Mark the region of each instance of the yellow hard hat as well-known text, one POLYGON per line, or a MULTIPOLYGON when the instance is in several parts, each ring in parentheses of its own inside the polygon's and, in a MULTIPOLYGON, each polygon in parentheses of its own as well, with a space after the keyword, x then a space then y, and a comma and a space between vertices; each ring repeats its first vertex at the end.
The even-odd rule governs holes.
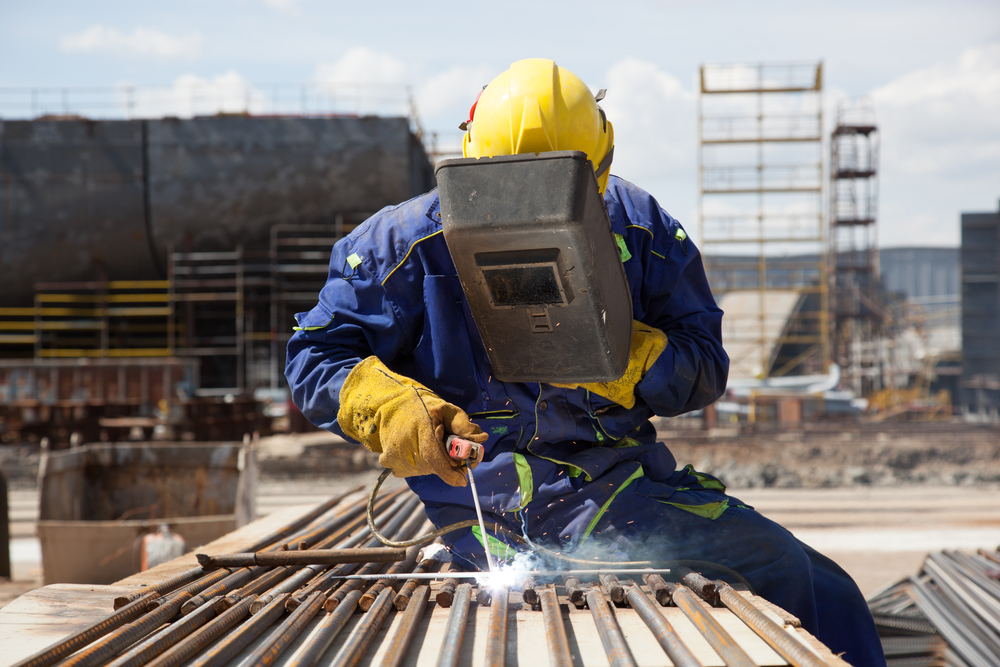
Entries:
POLYGON ((485 87, 470 111, 470 118, 460 128, 467 131, 463 139, 463 154, 466 158, 570 150, 585 152, 593 164, 601 194, 605 192, 613 153, 613 127, 597 103, 603 98, 604 89, 595 96, 579 77, 549 59, 526 59, 514 63, 485 87))

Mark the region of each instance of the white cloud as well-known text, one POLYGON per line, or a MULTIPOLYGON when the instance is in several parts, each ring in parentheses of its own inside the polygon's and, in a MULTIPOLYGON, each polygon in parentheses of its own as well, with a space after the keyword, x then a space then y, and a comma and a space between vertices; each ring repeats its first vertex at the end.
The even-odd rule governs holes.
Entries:
POLYGON ((272 112, 270 99, 251 85, 236 71, 231 70, 208 79, 192 74, 185 74, 178 77, 170 87, 142 87, 135 91, 135 115, 146 117, 174 116, 184 118, 222 113, 244 113, 259 114, 272 112))
POLYGON ((194 57, 198 55, 202 39, 198 33, 179 36, 137 26, 130 34, 121 33, 118 29, 96 24, 79 33, 65 36, 60 40, 60 46, 63 51, 69 53, 89 53, 102 52, 120 55, 136 55, 163 58, 194 57))
POLYGON ((457 126, 467 119, 468 111, 482 87, 490 82, 499 73, 496 68, 485 65, 463 65, 454 67, 435 75, 419 86, 417 96, 418 108, 422 117, 427 119, 437 127, 457 130, 457 126))
POLYGON ((652 63, 629 57, 614 63, 608 70, 603 87, 608 88, 607 97, 601 103, 615 129, 615 155, 612 171, 651 192, 665 208, 693 229, 695 222, 696 188, 695 178, 696 122, 695 95, 675 78, 652 63))
POLYGON ((881 140, 881 172, 882 220, 879 239, 886 245, 958 244, 959 240, 959 213, 989 206, 986 210, 994 210, 1000 186, 1000 43, 965 50, 957 59, 937 64, 908 73, 873 91, 881 140))
POLYGON ((336 62, 319 64, 315 69, 314 80, 320 84, 333 85, 347 83, 384 84, 403 84, 407 82, 408 73, 406 64, 389 54, 376 52, 365 47, 355 47, 347 51, 336 62))
POLYGON ((289 13, 296 13, 298 8, 297 9, 298 0, 264 0, 264 4, 269 7, 277 10, 289 13))

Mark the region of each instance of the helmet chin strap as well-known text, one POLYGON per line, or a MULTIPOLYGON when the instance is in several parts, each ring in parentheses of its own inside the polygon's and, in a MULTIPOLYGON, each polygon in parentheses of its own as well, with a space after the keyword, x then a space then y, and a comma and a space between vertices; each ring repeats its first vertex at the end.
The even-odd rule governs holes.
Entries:
POLYGON ((610 167, 613 160, 614 146, 612 146, 598 166, 595 172, 595 177, 600 178, 610 167))

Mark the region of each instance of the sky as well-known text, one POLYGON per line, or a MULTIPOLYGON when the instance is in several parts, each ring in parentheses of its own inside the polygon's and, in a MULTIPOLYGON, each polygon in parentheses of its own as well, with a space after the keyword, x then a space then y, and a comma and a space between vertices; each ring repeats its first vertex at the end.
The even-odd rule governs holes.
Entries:
MULTIPOLYGON (((845 0, 834 2, 706 0, 522 1, 487 3, 445 1, 364 3, 311 0, 164 0, 154 3, 54 0, 0 0, 0 114, 11 117, 12 102, 28 100, 24 87, 115 89, 137 85, 140 107, 185 115, 163 100, 181 97, 194 105, 197 95, 261 112, 300 100, 300 91, 343 91, 360 82, 367 88, 354 91, 359 111, 407 112, 408 90, 425 131, 439 133, 442 145, 459 138, 458 128, 480 88, 515 61, 526 57, 548 57, 578 74, 593 89, 608 88, 603 105, 616 130, 614 172, 647 190, 691 231, 698 227, 697 71, 702 63, 824 62, 824 133, 829 134, 837 106, 844 100, 871 98, 880 132, 879 241, 880 246, 958 246, 961 212, 997 211, 1000 200, 1000 3, 995 0, 845 0), (216 91, 244 90, 232 101, 216 91)), ((90 93, 76 90, 73 100, 90 93)))

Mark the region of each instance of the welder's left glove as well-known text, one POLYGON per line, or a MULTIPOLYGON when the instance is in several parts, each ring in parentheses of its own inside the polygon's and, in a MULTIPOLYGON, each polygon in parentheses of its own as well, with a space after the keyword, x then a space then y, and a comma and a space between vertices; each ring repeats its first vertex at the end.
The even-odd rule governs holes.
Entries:
POLYGON ((608 382, 573 384, 563 384, 553 383, 553 386, 570 389, 582 388, 630 409, 635 405, 634 389, 667 346, 668 342, 667 336, 658 329, 634 320, 628 366, 624 374, 619 379, 608 382))

